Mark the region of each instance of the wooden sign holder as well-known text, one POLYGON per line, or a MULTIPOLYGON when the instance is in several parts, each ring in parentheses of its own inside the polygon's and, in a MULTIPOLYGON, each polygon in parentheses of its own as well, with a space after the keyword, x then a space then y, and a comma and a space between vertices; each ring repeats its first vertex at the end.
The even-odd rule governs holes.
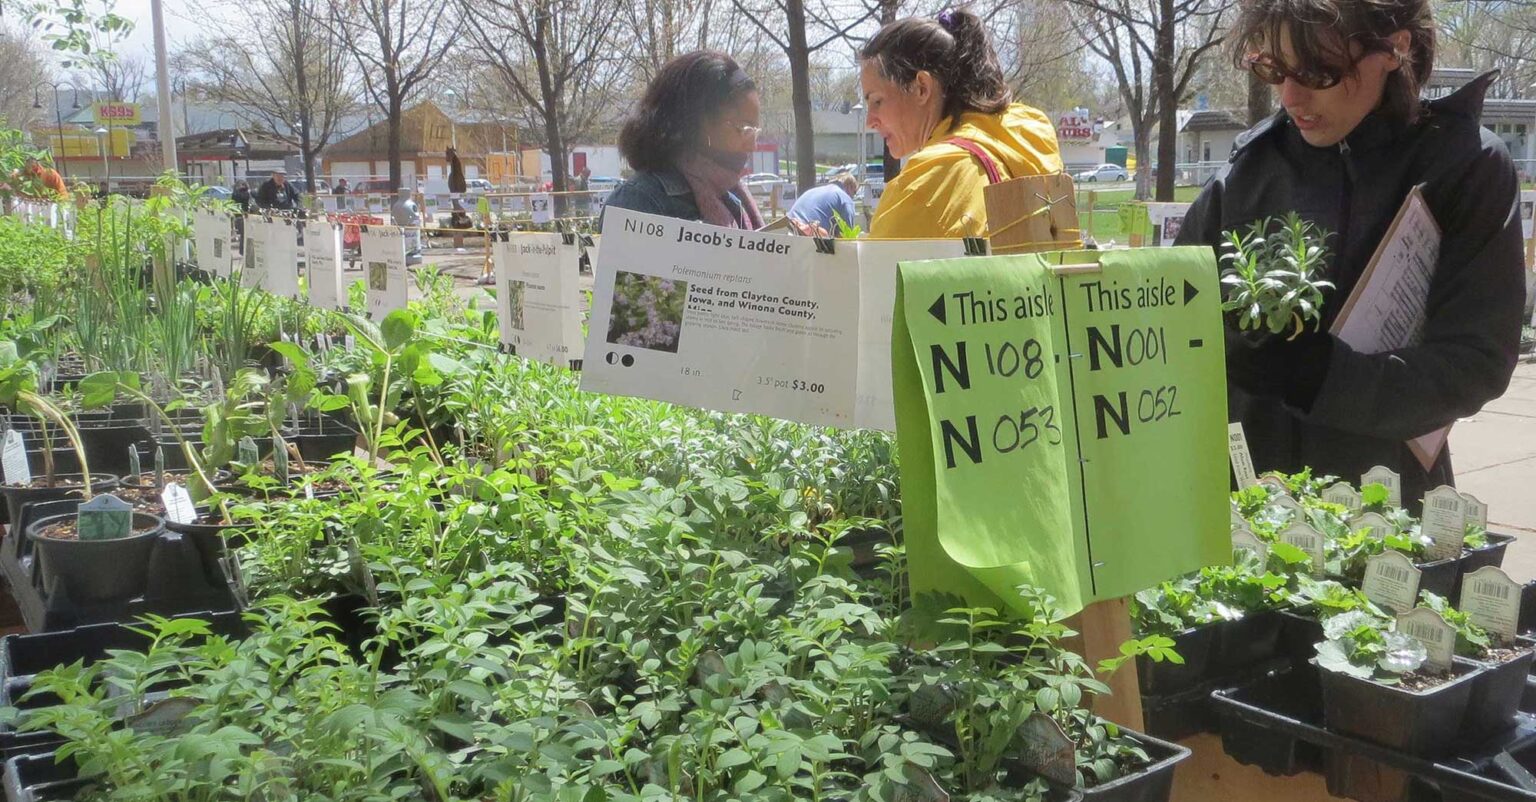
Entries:
MULTIPOLYGON (((1020 177, 984 188, 993 254, 1006 254, 1080 250, 1083 246, 1079 230, 1074 186, 1067 174, 1020 177)), ((1128 596, 1094 602, 1066 623, 1080 634, 1067 645, 1096 667, 1101 660, 1118 657, 1121 644, 1132 639, 1128 596)), ((1144 726, 1136 663, 1127 660, 1116 673, 1104 679, 1112 691, 1109 696, 1097 696, 1091 701, 1095 714, 1138 731, 1144 726)), ((1054 275, 1075 274, 1101 271, 1101 265, 1095 252, 1083 251, 1072 255, 1062 254, 1061 263, 1050 267, 1054 275)))

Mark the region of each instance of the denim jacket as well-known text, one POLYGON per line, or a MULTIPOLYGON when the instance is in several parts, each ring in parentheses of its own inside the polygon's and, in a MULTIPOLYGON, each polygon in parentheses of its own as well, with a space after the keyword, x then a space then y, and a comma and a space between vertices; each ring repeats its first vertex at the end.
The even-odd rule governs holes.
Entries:
MULTIPOLYGON (((691 187, 682 174, 674 170, 638 173, 615 189, 607 198, 605 207, 617 207, 643 213, 693 221, 701 220, 701 215, 691 187)), ((741 204, 733 195, 727 193, 726 200, 735 207, 732 211, 739 216, 741 204)), ((603 229, 599 220, 599 233, 603 229)))

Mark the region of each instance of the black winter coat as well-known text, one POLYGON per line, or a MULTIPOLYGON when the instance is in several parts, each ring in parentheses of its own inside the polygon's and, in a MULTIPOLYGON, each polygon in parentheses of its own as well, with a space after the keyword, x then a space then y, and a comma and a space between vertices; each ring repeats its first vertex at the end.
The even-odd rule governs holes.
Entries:
MULTIPOLYGON (((1479 125, 1483 99, 1493 75, 1485 75, 1445 98, 1423 102, 1420 118, 1410 125, 1372 113, 1337 147, 1308 146, 1283 110, 1239 137, 1229 164, 1206 186, 1186 216, 1177 244, 1219 244, 1223 233, 1292 209, 1331 233, 1328 278, 1337 285, 1325 298, 1323 328, 1330 327, 1411 188, 1422 183, 1425 198, 1443 233, 1440 256, 1430 288, 1422 340, 1414 346, 1380 354, 1357 353, 1338 340, 1315 336, 1325 347, 1309 351, 1313 386, 1299 403, 1287 393, 1261 397, 1229 385, 1230 419, 1243 423, 1257 470, 1295 471, 1308 467, 1355 482, 1375 464, 1387 465, 1403 475, 1403 503, 1414 510, 1425 491, 1454 481, 1448 446, 1426 472, 1404 443, 1472 414, 1505 391, 1517 361, 1525 284, 1518 179, 1503 141, 1479 125)), ((1228 336, 1229 368, 1239 342, 1228 336)))
POLYGON ((258 207, 264 209, 291 210, 299 208, 300 204, 300 195, 292 184, 285 182, 280 189, 274 180, 269 178, 261 184, 255 195, 255 202, 258 207))

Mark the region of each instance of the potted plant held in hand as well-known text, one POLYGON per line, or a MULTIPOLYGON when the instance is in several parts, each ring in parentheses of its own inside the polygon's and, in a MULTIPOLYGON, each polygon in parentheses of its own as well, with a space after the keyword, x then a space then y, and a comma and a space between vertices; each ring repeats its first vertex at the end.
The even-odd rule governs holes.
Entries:
POLYGON ((1308 326, 1319 327, 1325 290, 1333 288, 1333 284, 1319 278, 1327 260, 1326 234, 1293 211, 1280 218, 1263 218, 1253 223, 1245 233, 1227 231, 1220 259, 1224 266, 1221 279, 1225 295, 1224 310, 1234 315, 1237 330, 1254 344, 1289 331, 1288 339, 1296 339, 1308 326))

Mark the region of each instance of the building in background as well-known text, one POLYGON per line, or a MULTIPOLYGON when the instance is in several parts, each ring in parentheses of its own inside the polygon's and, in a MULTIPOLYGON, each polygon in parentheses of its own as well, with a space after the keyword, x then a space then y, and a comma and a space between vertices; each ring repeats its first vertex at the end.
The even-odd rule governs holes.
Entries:
MULTIPOLYGON (((446 149, 455 145, 467 179, 486 177, 489 172, 487 158, 492 153, 507 153, 517 147, 517 128, 510 123, 454 119, 430 100, 403 111, 402 117, 401 148, 402 176, 406 184, 434 194, 446 193, 447 166, 446 149)), ((344 176, 355 186, 359 181, 388 178, 388 121, 379 121, 333 144, 322 153, 321 173, 332 181, 344 176)))

